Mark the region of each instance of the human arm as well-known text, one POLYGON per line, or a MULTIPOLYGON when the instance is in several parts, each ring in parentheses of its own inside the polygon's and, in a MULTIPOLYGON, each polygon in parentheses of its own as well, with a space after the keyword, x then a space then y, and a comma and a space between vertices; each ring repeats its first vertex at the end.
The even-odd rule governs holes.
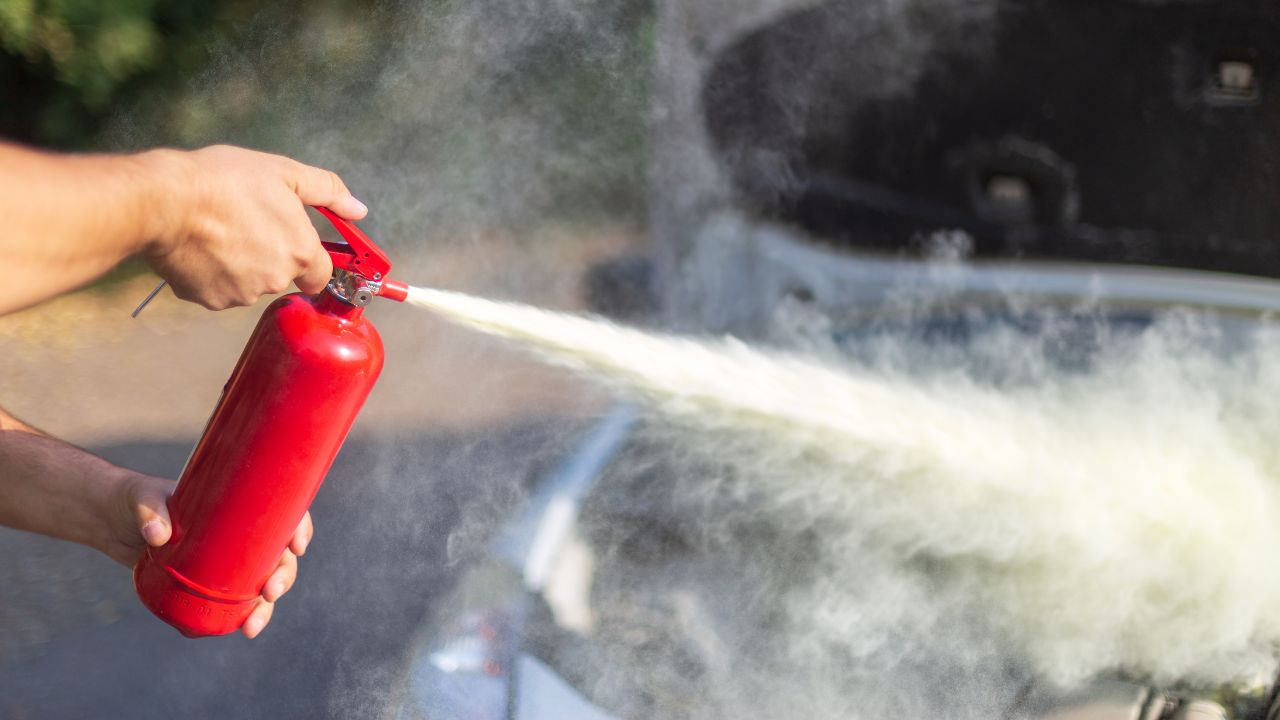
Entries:
POLYGON ((227 146, 214 146, 194 151, 162 149, 133 154, 56 155, 0 142, 0 243, 12 281, 0 288, 0 314, 26 307, 92 281, 132 254, 142 254, 179 296, 213 309, 250 304, 263 295, 283 292, 292 282, 305 292, 318 292, 327 281, 333 268, 305 211, 305 205, 325 206, 346 219, 359 220, 367 211, 334 173, 280 156, 227 146))
MULTIPOLYGON (((88 452, 48 436, 0 409, 0 525, 76 542, 98 550, 131 568, 147 545, 158 547, 168 542, 172 530, 165 502, 176 483, 118 467, 88 452)), ((309 514, 304 517, 275 571, 265 584, 257 605, 241 630, 248 638, 258 635, 270 619, 276 601, 293 586, 297 573, 297 557, 303 554, 314 530, 309 514)))

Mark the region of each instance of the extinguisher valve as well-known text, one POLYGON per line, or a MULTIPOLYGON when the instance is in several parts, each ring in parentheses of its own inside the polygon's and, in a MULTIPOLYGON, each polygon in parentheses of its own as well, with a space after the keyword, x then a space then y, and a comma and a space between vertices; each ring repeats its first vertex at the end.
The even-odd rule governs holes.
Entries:
POLYGON ((357 307, 367 306, 376 295, 395 301, 404 301, 409 286, 388 277, 391 266, 389 258, 353 223, 337 216, 325 208, 317 207, 318 211, 331 222, 346 242, 342 243, 327 242, 323 244, 333 263, 333 275, 327 287, 329 293, 344 302, 357 307))
POLYGON ((349 304, 359 307, 367 306, 381 290, 381 282, 371 281, 356 273, 339 268, 335 268, 331 279, 327 286, 327 291, 339 299, 349 304))

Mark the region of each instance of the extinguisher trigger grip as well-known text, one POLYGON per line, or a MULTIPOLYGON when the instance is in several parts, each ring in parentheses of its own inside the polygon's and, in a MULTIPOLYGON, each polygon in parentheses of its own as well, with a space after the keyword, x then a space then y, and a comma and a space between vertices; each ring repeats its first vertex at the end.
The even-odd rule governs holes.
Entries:
POLYGON ((322 241, 322 245, 330 257, 334 268, 333 278, 329 285, 329 291, 343 301, 360 306, 367 304, 375 296, 380 296, 399 302, 405 301, 409 286, 388 277, 391 266, 388 256, 363 232, 352 222, 338 216, 326 208, 315 207, 338 231, 345 243, 322 241))
POLYGON ((327 242, 323 243, 333 262, 335 267, 357 274, 368 280, 380 281, 388 275, 391 265, 389 258, 371 239, 352 222, 338 216, 328 209, 316 206, 315 209, 333 225, 346 244, 327 242))

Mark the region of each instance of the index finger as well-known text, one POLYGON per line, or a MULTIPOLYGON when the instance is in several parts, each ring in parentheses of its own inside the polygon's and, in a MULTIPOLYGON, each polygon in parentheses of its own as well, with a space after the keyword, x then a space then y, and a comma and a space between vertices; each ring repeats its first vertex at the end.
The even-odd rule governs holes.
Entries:
POLYGON ((352 195, 340 177, 334 172, 300 163, 295 163, 295 173, 293 179, 293 189, 304 204, 325 207, 347 220, 359 220, 365 217, 368 211, 367 207, 352 195))

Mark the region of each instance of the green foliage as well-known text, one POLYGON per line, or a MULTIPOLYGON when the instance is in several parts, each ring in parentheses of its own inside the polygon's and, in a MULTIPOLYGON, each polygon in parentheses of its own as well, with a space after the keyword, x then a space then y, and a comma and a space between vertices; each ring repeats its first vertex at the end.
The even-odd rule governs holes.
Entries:
MULTIPOLYGON (((184 143, 208 139, 211 109, 193 102, 193 85, 235 56, 271 55, 265 46, 288 46, 297 52, 334 51, 330 61, 340 57, 342 48, 334 48, 334 38, 377 36, 395 16, 373 0, 293 0, 269 3, 237 0, 0 0, 0 137, 73 150, 98 146, 106 121, 139 112, 156 112, 156 118, 139 118, 150 142, 184 143)), ((232 101, 247 106, 252 104, 233 94, 232 101)))
POLYGON ((101 122, 116 103, 137 93, 138 88, 164 86, 204 63, 202 52, 185 52, 184 48, 200 46, 191 39, 219 24, 216 20, 241 3, 231 1, 195 3, 177 0, 0 0, 0 96, 5 110, 0 115, 0 133, 18 139, 63 147, 79 147, 91 142, 101 122))
POLYGON ((119 84, 136 73, 154 65, 161 42, 152 19, 156 4, 155 0, 136 0, 106 3, 87 0, 63 0, 38 4, 33 0, 3 0, 0 4, 0 40, 7 51, 20 54, 31 63, 47 62, 60 82, 76 90, 90 108, 102 108, 119 84))
POLYGON ((128 150, 161 144, 191 147, 223 141, 283 153, 345 172, 366 172, 348 178, 378 189, 382 203, 390 199, 466 223, 482 218, 519 227, 529 218, 641 215, 646 161, 646 117, 653 36, 651 0, 570 0, 549 4, 488 0, 291 0, 269 3, 229 0, 0 0, 0 136, 59 148, 128 150))

